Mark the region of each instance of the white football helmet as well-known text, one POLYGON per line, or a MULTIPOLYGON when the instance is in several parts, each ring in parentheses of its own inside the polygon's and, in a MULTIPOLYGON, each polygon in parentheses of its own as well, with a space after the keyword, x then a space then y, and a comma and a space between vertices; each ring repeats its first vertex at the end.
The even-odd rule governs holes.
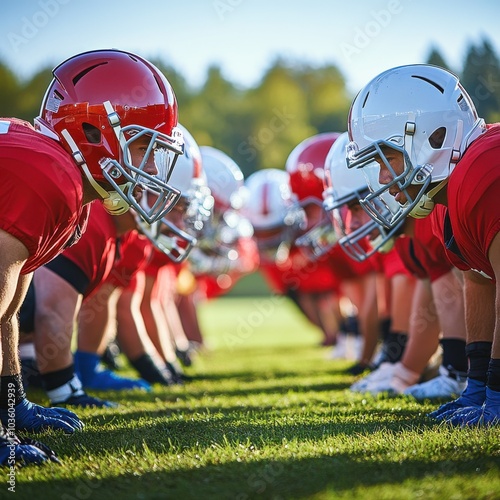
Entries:
POLYGON ((209 146, 201 146, 200 150, 205 171, 215 204, 219 208, 228 208, 237 209, 241 208, 243 201, 243 194, 244 176, 239 166, 227 154, 220 150, 209 146))
POLYGON ((207 184, 213 196, 214 203, 212 216, 204 225, 198 237, 198 244, 190 256, 190 260, 194 274, 215 274, 226 273, 238 267, 238 243, 241 238, 252 238, 253 229, 250 223, 239 211, 242 205, 245 193, 244 184, 244 176, 239 166, 225 153, 215 148, 201 145, 200 150, 204 170, 207 180, 207 184))
POLYGON ((255 172, 248 177, 245 183, 248 193, 243 211, 250 221, 254 229, 254 236, 261 256, 265 260, 284 260, 288 255, 290 248, 298 234, 306 228, 306 218, 304 210, 299 204, 297 196, 291 191, 288 172, 277 169, 264 169, 255 172))
MULTIPOLYGON (((325 189, 323 193, 323 204, 325 211, 329 214, 340 245, 348 256, 357 261, 364 261, 376 252, 386 253, 394 247, 394 239, 399 233, 403 221, 397 226, 391 230, 387 230, 377 222, 363 214, 367 221, 353 226, 351 211, 353 207, 359 204, 359 200, 364 199, 370 193, 366 178, 362 171, 358 169, 349 169, 346 160, 346 151, 350 140, 346 131, 334 143, 327 156, 325 164, 325 189)), ((388 193, 380 195, 396 210, 397 203, 388 193)), ((384 204, 377 209, 383 214, 389 214, 384 204)))
MULTIPOLYGON (((184 155, 179 157, 177 164, 169 179, 169 183, 182 194, 180 199, 170 213, 164 216, 161 220, 150 225, 139 221, 139 225, 143 233, 151 240, 155 247, 166 254, 173 262, 178 263, 185 260, 197 241, 197 237, 211 214, 214 202, 207 184, 207 179, 203 169, 200 149, 194 138, 186 128, 180 124, 179 125, 184 137, 185 144, 184 155)), ((146 205, 155 199, 155 194, 148 191, 142 202, 146 205)))
POLYGON ((348 168, 365 168, 377 159, 383 162, 394 178, 389 184, 381 185, 378 180, 378 167, 367 171, 367 178, 371 193, 361 201, 363 208, 378 222, 392 229, 408 215, 418 218, 427 216, 434 207, 433 196, 444 187, 450 174, 470 143, 486 130, 484 120, 478 117, 474 104, 454 74, 437 66, 419 64, 398 67, 385 71, 368 83, 359 93, 351 105, 348 122, 351 143, 348 150, 348 168), (381 195, 396 185, 408 199, 403 205, 399 204, 394 213, 391 209, 388 216, 381 214, 377 206, 381 199, 381 195), (395 173, 383 152, 384 147, 402 153, 404 160, 404 172, 395 173), (421 188, 412 198, 406 189, 415 184, 421 188))

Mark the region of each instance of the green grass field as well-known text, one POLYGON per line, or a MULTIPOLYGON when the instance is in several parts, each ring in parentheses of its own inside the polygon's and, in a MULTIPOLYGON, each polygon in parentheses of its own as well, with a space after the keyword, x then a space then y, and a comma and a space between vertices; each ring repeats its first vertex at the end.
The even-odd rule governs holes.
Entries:
MULTIPOLYGON (((169 388, 156 387, 152 393, 135 392, 106 394, 108 398, 122 403, 118 409, 88 409, 78 411, 86 426, 84 431, 69 437, 50 431, 39 438, 57 451, 64 464, 21 469, 16 474, 15 498, 22 499, 234 499, 440 499, 500 499, 500 428, 462 430, 436 424, 425 416, 437 403, 418 403, 407 398, 376 398, 350 393, 348 388, 355 378, 340 373, 350 362, 326 360, 326 349, 318 347, 321 334, 309 326, 289 302, 281 298, 226 298, 203 305, 199 314, 210 350, 199 356, 188 372, 196 378, 184 386, 169 388)), ((4 481, 0 481, 0 498, 8 498, 7 469, 4 481)), ((41 393, 30 393, 33 400, 46 403, 41 393)))

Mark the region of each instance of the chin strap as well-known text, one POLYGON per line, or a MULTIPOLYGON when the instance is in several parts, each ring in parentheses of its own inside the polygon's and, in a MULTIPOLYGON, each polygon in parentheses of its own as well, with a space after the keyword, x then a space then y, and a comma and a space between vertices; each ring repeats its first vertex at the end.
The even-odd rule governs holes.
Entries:
POLYGON ((109 198, 110 193, 97 183, 93 177, 89 169, 83 156, 75 142, 67 130, 68 129, 61 130, 61 135, 63 136, 70 148, 72 152, 73 159, 82 170, 90 183, 103 200, 109 198))
MULTIPOLYGON (((433 199, 437 193, 447 185, 449 177, 446 177, 429 191, 423 194, 416 205, 409 213, 410 216, 414 218, 419 219, 427 217, 432 211, 434 209, 435 203, 433 199)), ((453 170, 451 166, 456 164, 460 160, 461 156, 460 148, 463 140, 463 122, 459 119, 456 125, 456 132, 449 162, 450 166, 449 173, 453 170)), ((478 121, 474 127, 473 130, 480 126, 480 121, 478 121)))
POLYGON ((129 203, 125 200, 123 198, 117 191, 113 191, 109 193, 109 197, 103 200, 103 205, 106 211, 111 215, 121 215, 127 212, 130 208, 129 203))
POLYGON ((389 252, 394 248, 395 242, 394 236, 389 238, 384 242, 383 240, 384 238, 380 233, 377 237, 369 241, 369 245, 375 250, 380 253, 385 254, 389 252))
POLYGON ((434 209, 435 203, 433 199, 436 194, 443 188, 448 184, 448 178, 446 178, 429 191, 429 192, 422 195, 417 204, 410 212, 409 214, 411 217, 419 219, 427 217, 432 211, 434 209))
POLYGON ((115 191, 108 192, 94 179, 89 169, 83 156, 75 142, 67 130, 66 128, 60 132, 72 151, 72 156, 77 165, 82 169, 88 181, 103 200, 103 206, 108 213, 112 215, 119 215, 127 212, 129 208, 129 204, 115 191))

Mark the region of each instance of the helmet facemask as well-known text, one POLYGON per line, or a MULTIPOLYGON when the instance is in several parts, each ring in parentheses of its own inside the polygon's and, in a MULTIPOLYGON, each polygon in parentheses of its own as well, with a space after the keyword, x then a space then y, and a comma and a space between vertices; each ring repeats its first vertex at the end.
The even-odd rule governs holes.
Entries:
POLYGON ((193 180, 190 188, 184 193, 188 203, 184 220, 187 227, 198 235, 202 232, 204 227, 208 224, 214 208, 214 199, 209 188, 204 183, 193 180))
POLYGON ((348 167, 365 169, 375 160, 387 168, 392 175, 392 180, 383 186, 378 182, 378 175, 367 175, 371 194, 361 202, 372 218, 389 228, 393 228, 407 216, 418 218, 426 217, 433 210, 434 204, 433 198, 446 184, 448 178, 470 143, 485 130, 484 120, 478 117, 472 101, 454 74, 435 66, 418 64, 393 68, 378 75, 361 90, 353 102, 349 114, 348 124, 351 141, 348 154, 348 167), (386 217, 382 217, 373 205, 373 199, 391 189, 396 196, 396 189, 401 192, 399 206, 386 217), (394 172, 384 154, 389 148, 402 154, 403 172, 394 172))
MULTIPOLYGON (((103 176, 125 203, 125 206, 132 206, 145 222, 149 224, 162 219, 174 206, 179 199, 181 192, 168 183, 179 154, 183 154, 182 132, 174 127, 172 136, 168 136, 160 132, 134 125, 130 125, 122 128, 118 125, 113 125, 120 147, 120 156, 118 160, 110 158, 103 158, 100 162, 103 176), (150 207, 140 203, 141 193, 145 188, 156 194, 156 201, 150 207), (139 146, 142 153, 142 158, 134 154, 134 150, 139 146), (154 173, 150 173, 146 170, 151 168, 151 164, 154 165, 154 173)), ((106 208, 106 197, 104 203, 106 208)))
POLYGON ((295 245, 298 247, 308 260, 316 260, 330 251, 334 247, 338 240, 337 235, 325 210, 322 202, 315 197, 310 197, 301 201, 300 204, 307 214, 308 206, 315 206, 321 209, 320 216, 316 223, 303 234, 295 240, 295 245))
POLYGON ((238 245, 241 239, 251 238, 253 234, 253 228, 249 221, 236 210, 229 209, 222 212, 216 210, 211 218, 204 227, 200 234, 197 251, 192 254, 191 260, 198 271, 210 262, 212 267, 205 270, 204 273, 209 274, 226 273, 237 267, 239 255, 238 245))
POLYGON ((158 250, 163 253, 174 263, 181 263, 186 259, 197 242, 195 237, 184 231, 164 217, 162 220, 153 223, 146 235, 158 250))
POLYGON ((395 231, 387 231, 378 220, 392 219, 391 211, 399 211, 399 205, 392 197, 388 191, 372 198, 369 185, 373 182, 378 182, 378 165, 376 160, 381 149, 377 146, 373 146, 366 154, 360 155, 360 170, 354 168, 350 169, 348 163, 357 151, 349 141, 348 133, 343 133, 337 140, 329 152, 325 163, 326 175, 326 185, 323 194, 323 206, 329 217, 339 244, 349 257, 360 262, 365 260, 376 252, 385 252, 390 250, 394 243, 393 238, 395 231), (366 209, 361 203, 365 199, 370 199, 366 209), (374 176, 368 183, 366 177, 370 174, 374 176), (369 217, 365 212, 373 211, 373 216, 369 217))
POLYGON ((298 236, 303 233, 307 226, 307 220, 305 212, 298 202, 293 202, 286 212, 280 224, 271 226, 261 227, 254 225, 254 238, 256 242, 259 253, 264 262, 282 262, 287 259, 291 248, 298 236))
POLYGON ((401 223, 390 231, 371 219, 354 229, 351 229, 350 216, 350 210, 354 204, 359 203, 359 198, 353 197, 351 201, 338 206, 331 211, 332 220, 335 233, 339 238, 338 243, 349 257, 356 261, 361 262, 367 259, 376 253, 386 253, 393 249, 395 239, 400 233, 401 223))
MULTIPOLYGON (((182 196, 174 209, 160 220, 149 224, 142 219, 137 218, 137 222, 141 231, 153 244, 159 251, 163 253, 174 263, 179 263, 185 260, 193 248, 197 243, 197 236, 203 226, 202 219, 196 219, 190 215, 190 201, 187 196, 182 196)), ((157 194, 148 187, 141 201, 141 206, 147 213, 150 209, 150 203, 154 207, 157 194)))
POLYGON ((429 165, 415 166, 412 162, 405 148, 396 144, 402 142, 402 137, 377 141, 355 153, 351 143, 348 153, 347 164, 349 168, 361 168, 365 176, 370 193, 360 200, 361 205, 374 221, 389 229, 396 227, 411 213, 423 198, 431 182, 432 169, 429 165), (404 168, 401 173, 396 172, 386 156, 388 150, 394 151, 402 156, 404 168), (386 184, 379 184, 379 166, 381 162, 390 173, 392 180, 386 184), (397 186, 399 191, 405 195, 406 200, 404 204, 397 203, 389 192, 393 186, 397 186), (417 185, 419 186, 417 193, 412 195, 407 188, 417 185))

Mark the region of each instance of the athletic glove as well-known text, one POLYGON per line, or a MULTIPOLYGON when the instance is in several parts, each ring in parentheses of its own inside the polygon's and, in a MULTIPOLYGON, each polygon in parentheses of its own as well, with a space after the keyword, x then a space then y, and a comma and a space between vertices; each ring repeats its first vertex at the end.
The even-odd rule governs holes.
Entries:
POLYGON ((7 432, 0 428, 0 465, 9 466, 16 464, 21 466, 31 464, 40 464, 49 460, 60 464, 60 462, 54 451, 47 446, 39 442, 29 438, 20 438, 13 434, 7 439, 7 432))
POLYGON ((462 420, 461 425, 465 427, 480 426, 491 426, 500 424, 500 391, 495 391, 488 387, 486 387, 486 399, 482 407, 476 408, 472 411, 462 420))
POLYGON ((36 404, 32 403, 25 398, 12 409, 14 410, 0 409, 0 420, 6 426, 13 413, 15 421, 15 428, 30 431, 37 432, 46 429, 58 429, 62 430, 66 433, 70 434, 77 430, 83 430, 83 424, 76 414, 64 408, 46 408, 36 404))
POLYGON ((449 420, 455 412, 463 410, 469 413, 471 409, 481 407, 485 400, 486 394, 486 387, 485 383, 477 380, 468 378, 467 381, 467 385, 461 396, 455 400, 447 403, 443 405, 435 411, 430 413, 428 416, 439 421, 449 421, 449 420))

